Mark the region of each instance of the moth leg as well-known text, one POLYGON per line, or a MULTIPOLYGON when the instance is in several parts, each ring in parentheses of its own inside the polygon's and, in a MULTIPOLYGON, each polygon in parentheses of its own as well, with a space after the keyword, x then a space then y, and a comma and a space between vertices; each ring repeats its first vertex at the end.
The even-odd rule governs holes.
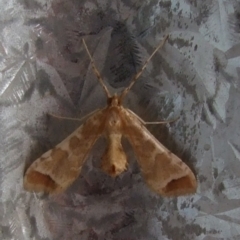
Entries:
POLYGON ((132 114, 144 125, 159 124, 165 124, 174 122, 178 120, 180 118, 178 117, 172 120, 160 121, 146 122, 131 110, 129 109, 126 110, 128 111, 132 114))
POLYGON ((107 86, 105 85, 101 75, 96 67, 93 59, 86 44, 84 39, 82 39, 82 41, 89 57, 91 62, 92 67, 95 74, 96 75, 99 82, 103 88, 106 93, 107 97, 110 98, 111 98, 111 95, 109 91, 108 90, 107 86))
POLYGON ((171 123, 176 121, 180 118, 178 115, 178 117, 172 120, 160 121, 146 122, 144 122, 145 125, 158 124, 166 124, 171 123))
POLYGON ((49 116, 60 119, 69 120, 78 121, 82 121, 87 118, 101 110, 103 109, 97 109, 93 111, 79 119, 80 118, 75 118, 65 117, 57 115, 50 113, 48 113, 49 116))
POLYGON ((170 35, 166 35, 164 38, 156 48, 150 56, 145 62, 141 69, 139 71, 133 78, 131 81, 129 86, 124 89, 120 96, 120 99, 122 103, 123 98, 124 98, 131 88, 135 83, 138 78, 139 78, 146 67, 149 61, 150 61, 157 51, 163 47, 169 36, 170 35))

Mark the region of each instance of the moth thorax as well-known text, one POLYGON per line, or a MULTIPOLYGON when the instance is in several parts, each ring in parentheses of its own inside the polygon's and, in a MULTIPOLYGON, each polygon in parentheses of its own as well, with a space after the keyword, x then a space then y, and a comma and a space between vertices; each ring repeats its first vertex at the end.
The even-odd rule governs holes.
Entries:
POLYGON ((121 131, 122 123, 122 121, 118 113, 114 110, 112 110, 107 119, 106 124, 106 129, 109 134, 114 133, 119 133, 117 132, 121 131))
POLYGON ((112 133, 114 134, 109 134, 107 137, 107 147, 104 154, 103 154, 101 166, 102 170, 112 177, 115 177, 122 173, 127 167, 127 158, 122 146, 121 141, 121 139, 122 135, 118 133, 112 133))

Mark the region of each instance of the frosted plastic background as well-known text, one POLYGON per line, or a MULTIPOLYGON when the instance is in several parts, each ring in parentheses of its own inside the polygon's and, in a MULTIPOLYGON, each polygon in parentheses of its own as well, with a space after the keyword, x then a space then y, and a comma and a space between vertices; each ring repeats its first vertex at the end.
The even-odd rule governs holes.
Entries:
POLYGON ((0 0, 0 149, 1 153, 0 164, 0 239, 33 239, 134 240, 177 239, 188 240, 240 239, 240 127, 239 123, 240 113, 240 2, 232 0, 207 1, 195 0, 176 1, 96 0, 87 1, 67 0, 0 0), (55 196, 50 196, 25 192, 22 186, 22 179, 26 166, 46 151, 54 146, 79 126, 79 122, 58 119, 50 117, 46 113, 52 113, 62 116, 79 118, 97 108, 105 106, 106 98, 92 71, 88 57, 81 41, 84 37, 99 69, 112 92, 118 92, 128 85, 131 78, 167 32, 170 37, 164 48, 157 53, 129 94, 124 104, 146 121, 180 118, 172 124, 149 126, 149 130, 167 147, 191 167, 197 177, 199 186, 196 194, 187 197, 163 198, 150 191, 144 183, 133 152, 128 143, 124 142, 129 161, 128 170, 114 180, 104 174, 99 167, 105 144, 103 139, 99 140, 92 150, 80 177, 65 193, 55 196))

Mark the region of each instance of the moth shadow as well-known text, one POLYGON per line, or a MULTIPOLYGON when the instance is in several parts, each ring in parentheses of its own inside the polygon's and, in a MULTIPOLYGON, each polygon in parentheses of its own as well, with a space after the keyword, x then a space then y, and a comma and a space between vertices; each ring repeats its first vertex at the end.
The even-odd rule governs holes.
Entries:
POLYGON ((126 189, 131 188, 131 186, 134 186, 135 182, 134 176, 138 175, 140 172, 138 165, 135 158, 132 153, 133 151, 130 145, 125 138, 122 142, 124 150, 126 153, 128 162, 127 169, 118 176, 116 177, 111 177, 101 169, 101 165, 102 157, 107 146, 105 138, 100 138, 95 144, 86 160, 84 164, 80 175, 76 181, 67 189, 68 193, 73 193, 80 194, 84 196, 95 196, 105 195, 110 196, 108 195, 117 191, 122 192, 126 189))

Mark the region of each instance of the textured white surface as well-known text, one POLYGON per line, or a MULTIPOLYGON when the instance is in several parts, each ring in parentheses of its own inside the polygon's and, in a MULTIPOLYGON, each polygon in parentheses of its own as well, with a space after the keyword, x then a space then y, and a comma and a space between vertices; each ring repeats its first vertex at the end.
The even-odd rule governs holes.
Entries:
POLYGON ((120 240, 185 239, 193 240, 210 239, 240 239, 240 127, 239 123, 240 111, 239 79, 240 75, 240 2, 232 0, 188 1, 144 1, 122 0, 96 1, 30 0, 8 1, 0 0, 0 151, 1 155, 0 164, 0 239, 116 239, 120 240), (79 125, 75 122, 47 118, 45 113, 53 113, 68 117, 81 117, 95 109, 105 105, 106 98, 91 69, 87 55, 80 40, 84 37, 100 71, 112 92, 118 91, 128 84, 131 78, 166 33, 170 33, 170 39, 163 49, 157 53, 142 76, 133 88, 124 105, 149 122, 180 116, 179 120, 167 126, 152 126, 148 129, 166 146, 186 162, 196 173, 199 183, 198 192, 193 196, 174 198, 161 198, 150 191, 144 183, 135 160, 133 152, 129 145, 124 143, 129 159, 129 170, 114 180, 99 170, 99 162, 105 146, 104 141, 99 141, 93 149, 81 176, 71 188, 63 194, 55 197, 42 196, 25 192, 22 187, 22 179, 25 166, 62 140, 79 125))

